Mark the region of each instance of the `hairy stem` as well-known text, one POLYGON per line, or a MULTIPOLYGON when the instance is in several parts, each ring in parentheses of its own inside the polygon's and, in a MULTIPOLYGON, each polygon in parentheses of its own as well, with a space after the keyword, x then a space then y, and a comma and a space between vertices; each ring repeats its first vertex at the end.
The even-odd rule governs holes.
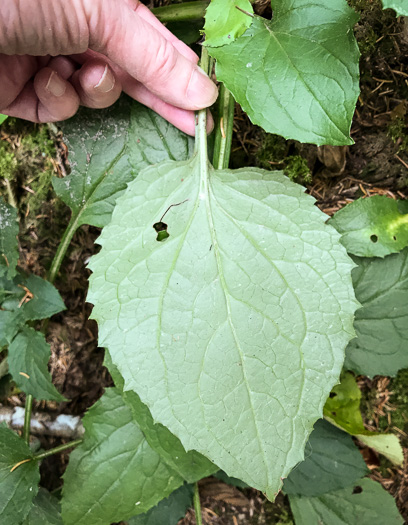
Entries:
POLYGON ((202 518, 201 507, 199 491, 198 483, 196 482, 194 486, 194 507, 196 520, 196 524, 198 525, 202 525, 202 518))
POLYGON ((169 22, 197 20, 203 18, 205 14, 205 11, 209 4, 209 1, 205 0, 204 1, 188 2, 176 4, 155 8, 152 9, 153 14, 163 23, 169 22))
POLYGON ((33 456, 33 458, 31 459, 38 461, 66 450, 77 446, 82 443, 81 439, 73 441, 72 441, 54 448, 46 451, 40 454, 33 456))
POLYGON ((78 216, 72 217, 65 231, 52 262, 48 278, 49 282, 53 283, 58 273, 69 246, 76 231, 78 227, 78 216))
POLYGON ((24 423, 22 436, 28 445, 29 444, 30 436, 31 415, 32 411, 33 396, 29 393, 26 397, 25 411, 24 418, 24 423))
POLYGON ((221 85, 219 98, 218 117, 216 123, 216 131, 214 147, 213 166, 217 169, 228 169, 231 150, 235 102, 233 97, 229 90, 222 83, 221 85))

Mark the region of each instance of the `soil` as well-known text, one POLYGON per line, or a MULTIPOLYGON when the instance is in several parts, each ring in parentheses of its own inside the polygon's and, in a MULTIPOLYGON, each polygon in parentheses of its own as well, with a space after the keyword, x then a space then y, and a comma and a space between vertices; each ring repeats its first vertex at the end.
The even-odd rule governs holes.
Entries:
MULTIPOLYGON (((319 148, 269 135, 251 123, 238 106, 236 110, 231 167, 254 165, 269 169, 284 169, 291 178, 306 183, 308 191, 316 198, 318 206, 329 215, 355 199, 365 195, 381 194, 400 199, 408 197, 408 132, 407 128, 408 62, 408 20, 396 19, 390 10, 383 12, 378 0, 351 0, 350 3, 362 14, 355 31, 361 48, 361 91, 351 131, 355 145, 341 148, 326 146, 319 148)), ((52 175, 63 176, 66 170, 66 150, 60 134, 55 134, 55 127, 38 126, 9 119, 0 129, 0 174, 7 180, 18 204, 21 224, 20 267, 24 270, 44 277, 70 215, 69 209, 55 198, 51 185, 52 175)), ((103 364, 103 350, 97 347, 97 326, 89 317, 91 308, 85 301, 89 271, 84 266, 96 249, 94 242, 99 233, 98 229, 84 226, 77 231, 56 283, 67 307, 66 311, 53 317, 48 325, 47 339, 52 349, 50 368, 55 385, 69 401, 59 404, 48 402, 34 403, 34 409, 81 415, 102 395, 104 389, 113 384, 109 374, 103 364)), ((261 493, 251 489, 239 490, 226 485, 214 489, 214 479, 200 482, 204 523, 216 525, 263 524, 293 523, 286 498, 280 494, 274 504, 267 501, 261 493)), ((398 434, 408 457, 408 371, 401 371, 397 378, 376 377, 372 380, 362 377, 358 378, 363 394, 362 408, 367 428, 374 430, 388 430, 398 434)), ((408 523, 408 477, 407 460, 403 468, 397 468, 368 449, 361 449, 374 479, 378 480, 394 497, 404 518, 408 523)), ((69 458, 68 452, 46 459, 41 466, 41 484, 50 490, 58 490, 62 484, 61 478, 69 458)), ((24 405, 24 397, 4 377, 0 382, 0 402, 10 405, 24 405)), ((40 437, 41 446, 47 450, 64 442, 56 438, 40 437)), ((257 13, 270 16, 269 1, 256 1, 257 13)), ((190 510, 180 525, 195 524, 194 512, 190 510)))

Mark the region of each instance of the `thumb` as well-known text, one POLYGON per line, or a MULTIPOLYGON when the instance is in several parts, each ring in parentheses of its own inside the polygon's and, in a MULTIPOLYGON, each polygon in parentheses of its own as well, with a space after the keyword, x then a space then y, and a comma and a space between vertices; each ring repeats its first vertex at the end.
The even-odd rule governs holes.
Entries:
POLYGON ((194 61, 187 58, 187 54, 179 52, 181 42, 166 37, 165 27, 162 32, 156 21, 146 7, 139 3, 132 6, 132 2, 105 0, 85 2, 89 29, 89 48, 105 55, 111 60, 144 85, 153 93, 166 102, 180 108, 194 110, 207 107, 214 103, 218 94, 216 86, 194 61), (149 16, 154 19, 154 23, 150 23, 149 16))

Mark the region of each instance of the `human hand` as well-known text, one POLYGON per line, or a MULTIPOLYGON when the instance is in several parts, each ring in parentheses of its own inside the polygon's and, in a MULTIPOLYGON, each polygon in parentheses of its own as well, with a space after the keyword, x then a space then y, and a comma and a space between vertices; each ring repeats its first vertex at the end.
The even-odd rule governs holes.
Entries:
POLYGON ((148 106, 186 133, 194 135, 194 111, 211 105, 217 97, 217 87, 197 65, 198 57, 192 50, 168 31, 143 4, 136 0, 11 0, 0 2, 0 113, 36 122, 52 122, 64 120, 74 115, 80 105, 96 108, 103 108, 111 105, 118 99, 122 90, 135 99, 148 106))

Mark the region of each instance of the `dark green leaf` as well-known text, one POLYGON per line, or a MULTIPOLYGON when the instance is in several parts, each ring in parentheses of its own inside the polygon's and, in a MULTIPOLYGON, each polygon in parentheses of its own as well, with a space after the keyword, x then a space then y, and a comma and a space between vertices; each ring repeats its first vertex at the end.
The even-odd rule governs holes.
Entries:
POLYGON ((26 462, 14 469, 17 464, 24 460, 32 457, 30 449, 23 439, 22 439, 14 432, 4 426, 0 425, 0 513, 1 523, 5 525, 20 525, 29 513, 32 503, 38 491, 38 484, 40 480, 39 468, 37 463, 33 461, 26 462))
POLYGON ((251 25, 252 19, 250 15, 253 14, 253 9, 249 0, 212 0, 206 11, 204 31, 205 37, 205 45, 213 47, 228 45, 244 33, 247 28, 251 25), (248 14, 243 13, 245 10, 248 14))
POLYGON ((23 317, 20 312, 0 310, 0 348, 9 344, 15 336, 25 321, 23 317))
POLYGON ((17 239, 19 228, 17 210, 12 206, 8 204, 0 196, 0 276, 5 275, 10 279, 16 275, 16 267, 19 255, 18 250, 18 239, 17 239))
POLYGON ((27 394, 33 395, 36 399, 43 400, 47 400, 64 401, 65 399, 56 389, 52 382, 50 374, 48 370, 48 362, 51 354, 49 346, 43 334, 27 326, 18 333, 9 346, 8 360, 9 366, 9 371, 12 376, 15 383, 27 394))
POLYGON ((214 477, 218 478, 219 479, 225 483, 236 487, 243 488, 249 488, 249 485, 240 480, 239 479, 228 476, 224 471, 221 470, 214 474, 214 477))
POLYGON ((329 492, 347 487, 367 474, 368 470, 361 454, 350 436, 323 420, 318 420, 306 446, 305 453, 306 459, 294 469, 284 483, 283 490, 286 494, 312 497, 321 495, 329 492))
POLYGON ((339 145, 352 144, 349 132, 359 90, 359 51, 352 29, 358 17, 345 0, 290 0, 272 0, 273 16, 272 22, 256 16, 250 28, 233 43, 220 47, 208 48, 211 55, 217 59, 216 68, 217 79, 224 83, 254 123, 263 127, 266 131, 304 142, 339 145))
POLYGON ((398 201, 387 197, 378 195, 365 199, 359 199, 349 204, 337 212, 329 223, 342 234, 341 242, 350 254, 366 257, 383 257, 392 253, 397 253, 408 245, 408 206, 404 204, 407 209, 404 213, 400 208, 398 201))
POLYGON ((188 508, 192 506, 193 496, 193 487, 190 485, 184 485, 175 491, 167 498, 163 500, 155 507, 154 507, 148 512, 132 518, 128 521, 129 525, 177 525, 180 519, 184 517, 188 508))
POLYGON ((27 517, 23 522, 22 525, 63 525, 60 513, 60 505, 57 499, 46 490, 42 488, 40 488, 27 517))
POLYGON ((72 220, 77 228, 84 223, 102 227, 108 223, 117 198, 121 194, 132 177, 126 150, 131 104, 128 98, 122 98, 119 102, 110 108, 97 111, 93 109, 82 108, 73 118, 61 124, 64 134, 64 138, 69 150, 69 160, 71 168, 71 174, 61 179, 55 178, 53 184, 56 194, 72 209, 72 220))
MULTIPOLYGON (((134 417, 141 429, 150 446, 157 452, 166 463, 188 482, 192 483, 212 474, 219 469, 205 457, 195 451, 186 452, 179 439, 175 436, 165 427, 159 423, 155 423, 148 408, 141 401, 138 395, 135 392, 130 391, 122 393, 125 401, 131 409, 134 417)), ((117 368, 112 362, 108 350, 106 350, 104 363, 110 372, 114 381, 116 386, 122 391, 124 385, 124 381, 117 368)))
POLYGON ((83 443, 72 452, 64 478, 62 509, 64 525, 109 525, 113 522, 125 520, 137 514, 146 512, 160 501, 182 485, 183 481, 150 447, 118 390, 112 388, 106 390, 104 395, 88 412, 84 418, 85 433, 83 443))
POLYGON ((347 488, 325 494, 319 497, 312 498, 297 496, 289 496, 290 505, 297 525, 370 525, 403 525, 403 520, 399 513, 394 499, 380 484, 369 479, 363 479, 347 488))
POLYGON ((352 275, 356 296, 363 307, 356 312, 355 327, 357 338, 352 340, 346 350, 346 356, 345 367, 358 373, 372 377, 376 374, 394 376, 402 368, 408 367, 408 247, 401 252, 390 255, 382 259, 355 258, 358 267, 353 270, 352 275))

